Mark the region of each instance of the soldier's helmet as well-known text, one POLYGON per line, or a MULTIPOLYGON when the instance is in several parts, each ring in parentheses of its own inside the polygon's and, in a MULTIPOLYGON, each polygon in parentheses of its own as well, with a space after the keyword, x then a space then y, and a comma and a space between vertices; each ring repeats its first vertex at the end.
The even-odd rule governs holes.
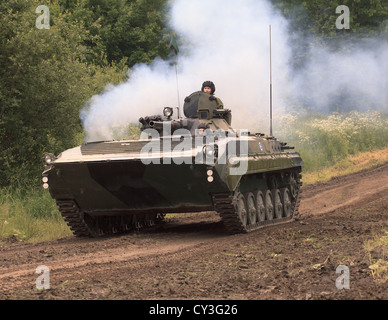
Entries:
POLYGON ((213 82, 211 81, 207 81, 203 82, 201 89, 201 91, 203 91, 205 87, 210 87, 211 89, 211 94, 214 94, 215 90, 215 86, 213 82))

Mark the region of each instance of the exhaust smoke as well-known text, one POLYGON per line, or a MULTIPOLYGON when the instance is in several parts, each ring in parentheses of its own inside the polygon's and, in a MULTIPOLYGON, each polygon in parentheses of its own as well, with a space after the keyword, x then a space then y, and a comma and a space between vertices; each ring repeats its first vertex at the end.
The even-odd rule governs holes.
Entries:
MULTIPOLYGON (((232 110, 232 127, 243 128, 253 132, 269 133, 269 24, 272 28, 273 110, 275 116, 287 112, 304 108, 318 112, 345 111, 356 109, 388 109, 386 97, 388 68, 387 67, 388 46, 386 42, 370 41, 368 45, 339 53, 325 47, 315 47, 310 50, 308 57, 302 67, 293 68, 293 45, 288 21, 266 0, 242 0, 237 2, 232 0, 194 1, 175 0, 170 2, 170 26, 184 43, 179 43, 178 71, 180 103, 182 107, 184 98, 195 91, 199 91, 203 81, 210 80, 216 84, 215 95, 221 98, 225 107, 232 110)), ((174 64, 157 58, 151 65, 139 64, 133 67, 127 81, 116 86, 108 86, 103 93, 93 97, 80 113, 86 136, 85 141, 108 140, 121 135, 129 123, 137 123, 141 116, 160 114, 164 107, 177 107, 177 84, 174 64)))

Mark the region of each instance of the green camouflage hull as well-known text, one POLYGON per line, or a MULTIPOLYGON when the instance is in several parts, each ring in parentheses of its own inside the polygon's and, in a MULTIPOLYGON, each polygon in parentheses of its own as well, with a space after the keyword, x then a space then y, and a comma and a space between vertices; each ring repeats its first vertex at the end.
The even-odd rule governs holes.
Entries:
POLYGON ((187 118, 175 120, 159 116, 140 118, 143 137, 139 140, 124 140, 87 143, 75 148, 64 151, 57 157, 48 153, 45 158, 46 164, 42 179, 43 185, 57 202, 60 212, 75 234, 79 236, 96 236, 151 226, 160 221, 165 213, 182 213, 215 210, 221 217, 224 225, 229 232, 250 232, 268 224, 288 222, 297 216, 300 198, 302 159, 298 153, 285 151, 292 148, 272 137, 242 131, 238 133, 230 127, 231 117, 229 110, 218 110, 216 102, 207 93, 197 92, 185 99, 185 114, 187 118))

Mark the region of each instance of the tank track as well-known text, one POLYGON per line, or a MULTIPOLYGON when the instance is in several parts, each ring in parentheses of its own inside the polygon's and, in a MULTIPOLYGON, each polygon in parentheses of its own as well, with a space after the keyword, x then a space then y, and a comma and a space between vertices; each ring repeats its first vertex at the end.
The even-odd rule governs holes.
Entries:
POLYGON ((146 227, 151 227, 162 222, 164 219, 164 215, 158 214, 153 217, 146 215, 118 216, 102 216, 92 217, 86 214, 82 211, 74 200, 70 199, 66 200, 57 200, 57 205, 60 212, 65 221, 72 231, 75 236, 80 237, 96 237, 121 233, 133 230, 139 230, 146 227))
POLYGON ((219 214, 226 230, 229 234, 243 233, 247 233, 263 228, 267 226, 281 224, 293 221, 299 218, 299 207, 301 198, 302 188, 301 190, 302 182, 298 181, 297 186, 297 191, 295 196, 291 203, 291 214, 287 217, 275 218, 271 220, 266 220, 258 222, 252 225, 248 224, 249 225, 244 226, 239 217, 237 213, 236 207, 236 203, 239 192, 238 190, 233 193, 220 193, 212 194, 212 198, 213 204, 215 209, 219 214))
POLYGON ((57 205, 60 212, 65 221, 72 231, 74 235, 79 236, 87 236, 92 234, 92 231, 85 222, 83 213, 78 207, 74 200, 57 200, 57 205))
MULTIPOLYGON (((57 205, 62 216, 76 237, 96 237, 121 233, 132 230, 139 230, 145 227, 151 227, 164 221, 164 216, 159 214, 152 217, 145 215, 119 216, 104 216, 92 217, 84 213, 73 199, 57 200, 57 205)), ((291 214, 287 217, 275 218, 271 220, 266 220, 251 224, 244 225, 237 214, 237 198, 239 194, 239 189, 232 193, 215 193, 211 195, 214 208, 219 214, 227 232, 231 234, 251 232, 270 225, 275 225, 290 222, 299 218, 299 208, 302 190, 302 183, 299 178, 297 182, 296 194, 291 203, 291 214)))

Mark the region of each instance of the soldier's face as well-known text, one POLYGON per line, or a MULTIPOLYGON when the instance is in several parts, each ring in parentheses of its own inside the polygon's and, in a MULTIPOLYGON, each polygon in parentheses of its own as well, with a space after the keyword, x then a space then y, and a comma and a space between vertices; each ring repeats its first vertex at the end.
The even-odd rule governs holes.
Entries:
POLYGON ((211 88, 207 86, 205 86, 203 90, 205 93, 211 93, 211 88))

